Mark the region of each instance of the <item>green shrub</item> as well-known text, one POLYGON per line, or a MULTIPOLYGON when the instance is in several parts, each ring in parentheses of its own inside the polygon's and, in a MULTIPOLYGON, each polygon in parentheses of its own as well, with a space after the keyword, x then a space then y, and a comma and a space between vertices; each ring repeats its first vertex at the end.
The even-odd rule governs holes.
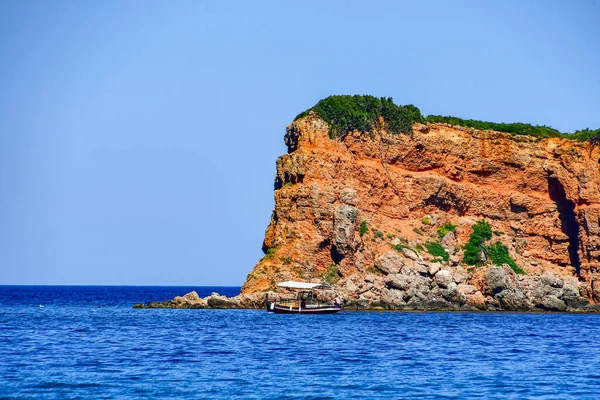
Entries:
POLYGON ((464 246, 464 262, 469 265, 481 265, 482 261, 481 257, 481 253, 483 249, 484 240, 490 240, 492 236, 492 230, 490 225, 483 219, 475 223, 472 228, 473 232, 471 233, 469 241, 464 246))
POLYGON ((363 220, 360 226, 360 233, 359 231, 361 238, 368 230, 368 224, 366 220, 364 222, 363 220))
POLYGON ((592 130, 588 129, 584 129, 584 130, 577 131, 571 135, 566 135, 571 137, 568 137, 579 141, 588 141, 594 144, 596 144, 600 143, 600 129, 592 130))
POLYGON ((486 246, 484 250, 489 259, 493 264, 498 265, 508 264, 516 274, 525 274, 525 271, 522 270, 510 256, 508 252, 508 248, 500 242, 496 242, 496 243, 486 246))
POLYGON ((449 116, 430 115, 424 119, 429 122, 438 123, 445 123, 453 125, 468 127, 483 130, 492 130, 517 135, 527 135, 539 137, 560 137, 562 133, 557 130, 547 126, 535 126, 530 124, 520 123, 498 123, 458 118, 449 116))
POLYGON ((493 232, 494 235, 499 236, 504 235, 504 232, 495 230, 493 232))
POLYGON ((348 133, 356 130, 362 133, 368 132, 381 127, 380 118, 383 118, 384 124, 387 131, 393 134, 403 133, 412 135, 412 123, 417 122, 423 122, 424 120, 418 108, 412 105, 405 106, 405 107, 394 104, 392 98, 377 97, 366 95, 334 95, 321 100, 313 107, 298 115, 296 119, 306 116, 309 112, 313 111, 322 119, 329 124, 330 129, 329 133, 331 138, 342 137, 348 133))
POLYGON ((294 185, 290 182, 285 182, 287 183, 284 183, 282 187, 285 188, 287 188, 292 186, 294 185))
MULTIPOLYGON (((395 105, 392 98, 378 97, 367 95, 334 95, 321 100, 313 107, 299 114, 295 119, 301 118, 307 115, 312 111, 329 124, 330 129, 329 133, 331 138, 344 136, 348 133, 355 130, 364 133, 385 126, 388 132, 395 134, 403 133, 412 135, 412 125, 416 122, 444 123, 484 130, 491 130, 508 133, 512 135, 526 135, 541 138, 558 137, 580 141, 588 141, 594 144, 600 143, 600 129, 593 130, 589 129, 580 130, 570 134, 561 132, 551 127, 543 125, 533 125, 525 123, 496 123, 448 116, 432 115, 424 118, 419 109, 411 104, 403 106, 395 105), (383 117, 383 125, 379 119, 383 117)), ((496 140, 493 144, 500 144, 496 140)))
POLYGON ((437 232, 440 238, 444 237, 447 233, 455 231, 455 230, 457 226, 455 225, 453 225, 449 222, 448 222, 444 224, 437 229, 437 232))
MULTIPOLYGON (((542 126, 523 123, 498 123, 459 118, 448 116, 430 115, 425 118, 425 121, 435 123, 445 123, 453 125, 468 127, 483 130, 491 130, 508 133, 512 135, 526 135, 541 138, 559 137, 571 140, 584 141, 588 141, 594 144, 600 143, 600 129, 593 130, 587 129, 576 131, 571 134, 567 133, 563 133, 553 128, 543 125, 542 126)), ((500 144, 495 141, 494 144, 500 144)))
POLYGON ((278 246, 273 248, 267 249, 265 255, 259 260, 261 261, 265 260, 272 259, 277 251, 279 250, 280 246, 278 246))
POLYGON ((492 231, 491 226, 488 222, 483 219, 479 221, 478 221, 472 226, 473 232, 471 236, 475 235, 476 237, 481 238, 484 240, 490 240, 492 237, 492 231))
POLYGON ((290 265, 293 261, 291 257, 280 257, 280 259, 283 263, 285 265, 290 265))
POLYGON ((406 249, 413 250, 410 247, 404 244, 401 243, 394 246, 392 247, 398 252, 402 252, 402 250, 406 248, 406 249))
POLYGON ((431 221, 430 217, 426 217, 428 216, 424 217, 423 217, 421 221, 423 225, 428 225, 432 222, 431 221))
POLYGON ((384 236, 383 232, 376 230, 374 234, 375 237, 378 238, 383 239, 384 237, 384 236))
POLYGON ((481 253, 482 249, 477 245, 470 241, 463 246, 464 254, 464 263, 468 265, 481 265, 482 260, 481 259, 481 253))
POLYGON ((435 242, 429 242, 424 244, 424 246, 430 254, 434 256, 434 257, 438 257, 444 260, 444 261, 448 261, 449 259, 449 255, 445 250, 439 243, 435 242))
POLYGON ((414 227, 416 228, 413 228, 413 231, 418 234, 421 235, 425 234, 422 232, 424 231, 422 231, 418 228, 414 227))
POLYGON ((331 264, 327 269, 321 276, 321 278, 325 280, 330 284, 335 284, 339 281, 342 276, 340 271, 339 270, 339 266, 335 264, 331 264))
POLYGON ((516 274, 526 274, 510 256, 508 252, 508 248, 500 242, 485 246, 484 242, 491 239, 493 234, 504 234, 501 232, 491 230, 491 226, 484 220, 479 220, 473 227, 473 232, 471 233, 469 242, 463 247, 464 251, 464 262, 469 265, 474 265, 478 266, 482 264, 481 253, 483 252, 491 263, 498 265, 508 264, 516 274))
POLYGON ((415 122, 424 123, 425 119, 422 115, 419 108, 411 104, 403 106, 404 110, 409 114, 411 119, 415 122))
POLYGON ((393 238, 393 234, 392 234, 388 232, 387 231, 386 236, 388 239, 392 239, 393 238))

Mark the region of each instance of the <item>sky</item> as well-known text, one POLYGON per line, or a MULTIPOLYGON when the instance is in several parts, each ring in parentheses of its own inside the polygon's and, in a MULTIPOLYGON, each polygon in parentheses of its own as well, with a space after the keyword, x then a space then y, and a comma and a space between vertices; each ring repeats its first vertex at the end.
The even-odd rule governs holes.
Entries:
POLYGON ((0 284, 123 285, 241 285, 262 254, 261 245, 272 211, 276 158, 287 151, 283 141, 286 126, 301 112, 332 94, 364 94, 393 97, 397 104, 415 104, 425 114, 440 114, 498 122, 524 122, 551 126, 562 131, 600 127, 600 0, 410 1, 246 1, 0 0, 0 284))

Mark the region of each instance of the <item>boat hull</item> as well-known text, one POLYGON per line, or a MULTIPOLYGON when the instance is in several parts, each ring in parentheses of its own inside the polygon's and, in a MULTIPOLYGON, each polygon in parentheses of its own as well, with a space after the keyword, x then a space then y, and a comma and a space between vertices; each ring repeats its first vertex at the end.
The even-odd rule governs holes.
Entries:
POLYGON ((279 314, 332 314, 341 311, 341 307, 331 306, 312 307, 306 308, 300 308, 292 306, 285 306, 269 302, 267 302, 267 311, 279 314))

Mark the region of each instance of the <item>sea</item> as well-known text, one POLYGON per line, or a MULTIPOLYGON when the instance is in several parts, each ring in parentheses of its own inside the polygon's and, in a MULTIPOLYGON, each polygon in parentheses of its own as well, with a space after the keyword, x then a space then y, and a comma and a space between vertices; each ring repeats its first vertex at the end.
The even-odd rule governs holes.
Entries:
POLYGON ((345 311, 332 315, 276 315, 259 310, 132 309, 134 303, 170 299, 196 289, 200 297, 216 292, 229 296, 239 294, 240 287, 0 286, 0 398, 91 399, 159 398, 164 399, 352 399, 600 399, 600 315, 578 314, 437 312, 361 312, 345 311))

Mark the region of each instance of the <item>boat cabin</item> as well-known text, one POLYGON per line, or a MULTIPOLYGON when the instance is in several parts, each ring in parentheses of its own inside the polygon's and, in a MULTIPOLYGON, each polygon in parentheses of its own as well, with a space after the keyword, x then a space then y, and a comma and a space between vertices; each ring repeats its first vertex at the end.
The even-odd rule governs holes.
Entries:
POLYGON ((304 282, 287 281, 276 285, 282 288, 299 290, 294 297, 285 296, 275 299, 268 299, 266 303, 267 311, 278 313, 334 313, 340 311, 341 307, 338 300, 332 300, 335 296, 335 292, 333 288, 326 284, 319 284, 304 282))

